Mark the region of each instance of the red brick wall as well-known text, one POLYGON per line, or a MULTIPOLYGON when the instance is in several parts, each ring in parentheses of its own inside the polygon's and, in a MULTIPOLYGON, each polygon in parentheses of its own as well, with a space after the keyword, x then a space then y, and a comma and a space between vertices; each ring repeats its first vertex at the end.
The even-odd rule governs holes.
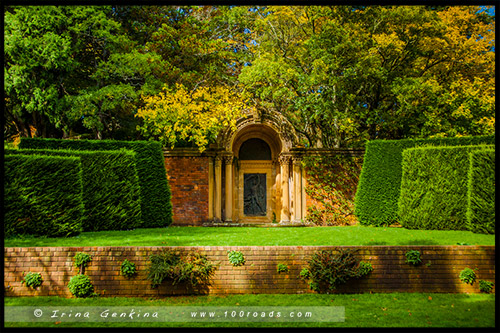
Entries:
POLYGON ((209 172, 209 158, 200 156, 192 157, 176 157, 165 157, 165 164, 172 195, 173 217, 173 225, 202 225, 202 223, 208 221, 209 172))
MULTIPOLYGON (((72 266, 72 257, 78 252, 84 252, 92 255, 92 260, 85 272, 92 280, 96 292, 103 296, 130 296, 149 297, 190 293, 184 288, 170 286, 166 283, 156 289, 151 288, 150 283, 147 279, 148 256, 162 249, 172 249, 172 247, 91 247, 68 248, 50 247, 37 247, 35 248, 5 248, 4 288, 6 292, 5 296, 22 296, 55 295, 71 297, 67 285, 71 277, 77 274, 78 270, 72 266), (23 272, 41 272, 44 282, 35 292, 21 283, 24 276, 23 272), (134 278, 127 278, 120 275, 120 264, 126 259, 135 263, 139 273, 134 278)), ((358 250, 357 255, 359 259, 370 262, 375 270, 369 275, 357 280, 352 280, 335 291, 340 293, 399 292, 479 293, 478 280, 495 281, 495 246, 372 246, 370 247, 345 247, 358 250), (462 283, 459 279, 459 273, 466 267, 477 269, 477 282, 472 286, 462 283), (405 253, 412 249, 421 251, 422 265, 415 267, 406 263, 405 253)), ((217 269, 212 281, 212 285, 198 292, 213 294, 267 293, 311 293, 306 282, 299 279, 299 273, 314 252, 323 249, 334 249, 338 247, 300 246, 235 246, 231 247, 215 246, 181 247, 173 248, 180 252, 195 251, 205 254, 212 263, 217 264, 217 269), (233 267, 228 261, 227 252, 231 250, 239 250, 244 254, 246 261, 245 266, 233 267), (277 263, 288 264, 290 273, 277 273, 277 263)))

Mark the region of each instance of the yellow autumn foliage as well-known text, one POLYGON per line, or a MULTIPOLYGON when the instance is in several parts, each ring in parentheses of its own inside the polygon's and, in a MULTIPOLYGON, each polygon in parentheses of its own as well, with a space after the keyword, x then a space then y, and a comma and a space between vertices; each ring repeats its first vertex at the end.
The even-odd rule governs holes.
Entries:
POLYGON ((198 147, 200 151, 204 151, 209 143, 215 139, 217 135, 223 128, 230 127, 234 128, 237 120, 247 106, 243 98, 226 87, 222 86, 206 87, 199 87, 191 91, 181 84, 176 84, 175 89, 165 88, 159 94, 152 96, 143 96, 142 99, 145 105, 137 111, 136 117, 142 118, 143 122, 138 129, 148 136, 161 140, 165 146, 174 147, 179 140, 192 142, 198 147))

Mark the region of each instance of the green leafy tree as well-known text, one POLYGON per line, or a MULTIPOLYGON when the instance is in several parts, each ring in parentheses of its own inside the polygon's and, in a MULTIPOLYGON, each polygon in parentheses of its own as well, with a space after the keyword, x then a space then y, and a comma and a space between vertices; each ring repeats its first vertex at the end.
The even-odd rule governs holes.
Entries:
POLYGON ((269 7, 259 15, 255 25, 255 51, 251 66, 244 67, 239 78, 242 84, 251 91, 257 103, 265 110, 275 110, 285 116, 309 146, 339 147, 359 144, 367 139, 490 134, 494 132, 494 19, 478 7, 454 7, 434 9, 421 6, 370 7, 324 6, 288 7, 269 7))
POLYGON ((115 19, 112 7, 72 6, 26 6, 9 8, 5 15, 5 79, 6 107, 4 112, 8 123, 13 124, 20 136, 31 136, 30 127, 34 129, 33 136, 52 137, 68 136, 77 129, 92 132, 95 137, 100 139, 108 137, 125 138, 134 136, 136 124, 134 114, 141 94, 160 91, 161 74, 164 70, 161 60, 156 54, 140 52, 115 19))
MULTIPOLYGON (((494 16, 478 6, 427 7, 423 6, 278 6, 274 7, 224 6, 16 6, 5 8, 4 57, 6 134, 11 135, 53 137, 65 137, 88 133, 97 138, 135 139, 140 136, 137 126, 145 137, 157 138, 155 126, 136 114, 154 98, 160 99, 166 92, 172 99, 184 90, 192 94, 199 89, 228 90, 247 105, 256 107, 262 116, 273 113, 292 126, 306 145, 318 147, 361 146, 366 139, 494 134, 495 75, 495 29, 494 16)), ((186 129, 173 130, 178 139, 186 129)))
POLYGON ((24 136, 31 136, 30 125, 37 131, 33 134, 37 136, 47 136, 53 134, 56 128, 62 128, 71 121, 64 113, 65 106, 63 100, 68 80, 77 65, 73 52, 72 44, 73 34, 71 27, 75 22, 68 13, 68 9, 61 7, 31 7, 12 7, 5 11, 5 19, 4 44, 5 104, 4 113, 6 122, 15 126, 16 130, 24 136))
MULTIPOLYGON (((241 11, 232 11, 227 7, 197 6, 195 7, 166 7, 159 11, 156 7, 151 11, 139 13, 145 21, 154 22, 155 30, 139 25, 140 29, 151 37, 145 43, 144 50, 154 52, 160 56, 165 67, 164 86, 162 91, 154 95, 143 94, 142 101, 144 106, 139 109, 137 116, 141 121, 139 128, 144 136, 160 140, 166 146, 190 145, 205 149, 209 143, 214 142, 217 135, 223 128, 230 126, 234 127, 237 119, 247 106, 243 93, 237 86, 237 75, 243 63, 243 58, 246 53, 244 27, 235 19, 244 15, 241 11)), ((137 13, 138 9, 134 8, 130 10, 137 13)))

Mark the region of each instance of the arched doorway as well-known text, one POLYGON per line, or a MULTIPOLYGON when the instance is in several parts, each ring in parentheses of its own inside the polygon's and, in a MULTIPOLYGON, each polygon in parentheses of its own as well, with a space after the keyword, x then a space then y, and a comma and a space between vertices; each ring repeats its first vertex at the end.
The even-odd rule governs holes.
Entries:
POLYGON ((279 221, 280 214, 277 199, 277 176, 279 172, 277 168, 278 158, 283 149, 283 143, 277 131, 269 125, 261 124, 247 124, 234 133, 230 145, 234 157, 233 187, 233 204, 232 219, 239 222, 255 224, 279 221))
POLYGON ((273 169, 273 162, 271 149, 268 143, 260 138, 250 138, 242 143, 237 152, 237 173, 235 173, 235 186, 238 190, 235 204, 236 208, 235 213, 238 213, 238 219, 248 223, 268 223, 276 219, 276 207, 275 196, 276 188, 275 183, 276 173, 273 169))
POLYGON ((224 133, 219 144, 219 149, 211 165, 210 189, 210 207, 209 214, 215 222, 258 224, 276 222, 287 223, 300 221, 304 215, 305 205, 305 195, 300 156, 290 151, 292 144, 287 133, 281 133, 278 126, 270 121, 264 121, 249 117, 241 121, 235 130, 224 133))

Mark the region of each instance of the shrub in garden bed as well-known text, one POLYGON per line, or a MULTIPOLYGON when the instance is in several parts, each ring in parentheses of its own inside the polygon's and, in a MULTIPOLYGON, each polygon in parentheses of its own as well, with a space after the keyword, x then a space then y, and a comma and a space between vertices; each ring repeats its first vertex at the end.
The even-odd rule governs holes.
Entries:
POLYGON ((403 153, 401 191, 399 202, 400 223, 405 227, 411 229, 465 230, 466 231, 468 187, 469 157, 470 152, 477 149, 483 149, 490 146, 469 146, 425 147, 406 149, 403 153))
POLYGON ((355 213, 361 224, 378 226, 383 225, 389 225, 398 221, 399 217, 398 212, 398 201, 401 189, 402 165, 402 153, 405 149, 431 145, 436 146, 459 146, 468 145, 491 144, 495 144, 495 136, 476 136, 472 137, 437 138, 425 139, 383 140, 375 140, 367 142, 363 163, 355 198, 355 213))
POLYGON ((82 171, 80 158, 76 157, 47 156, 37 155, 5 155, 4 160, 4 230, 6 238, 17 235, 28 235, 54 237, 64 237, 78 235, 82 230, 82 221, 84 210, 82 187, 82 171))
POLYGON ((135 152, 126 150, 112 151, 85 151, 63 150, 23 149, 5 150, 6 154, 17 154, 30 155, 35 154, 53 156, 71 156, 80 157, 82 165, 83 199, 85 210, 82 225, 84 231, 121 230, 132 229, 141 225, 140 191, 136 169, 135 152))
POLYGON ((22 138, 20 143, 19 148, 24 149, 61 149, 80 150, 101 151, 127 149, 135 152, 136 164, 138 179, 140 187, 142 227, 164 227, 170 225, 172 221, 172 210, 170 189, 168 184, 161 145, 158 141, 129 141, 107 140, 66 140, 54 139, 22 138))

